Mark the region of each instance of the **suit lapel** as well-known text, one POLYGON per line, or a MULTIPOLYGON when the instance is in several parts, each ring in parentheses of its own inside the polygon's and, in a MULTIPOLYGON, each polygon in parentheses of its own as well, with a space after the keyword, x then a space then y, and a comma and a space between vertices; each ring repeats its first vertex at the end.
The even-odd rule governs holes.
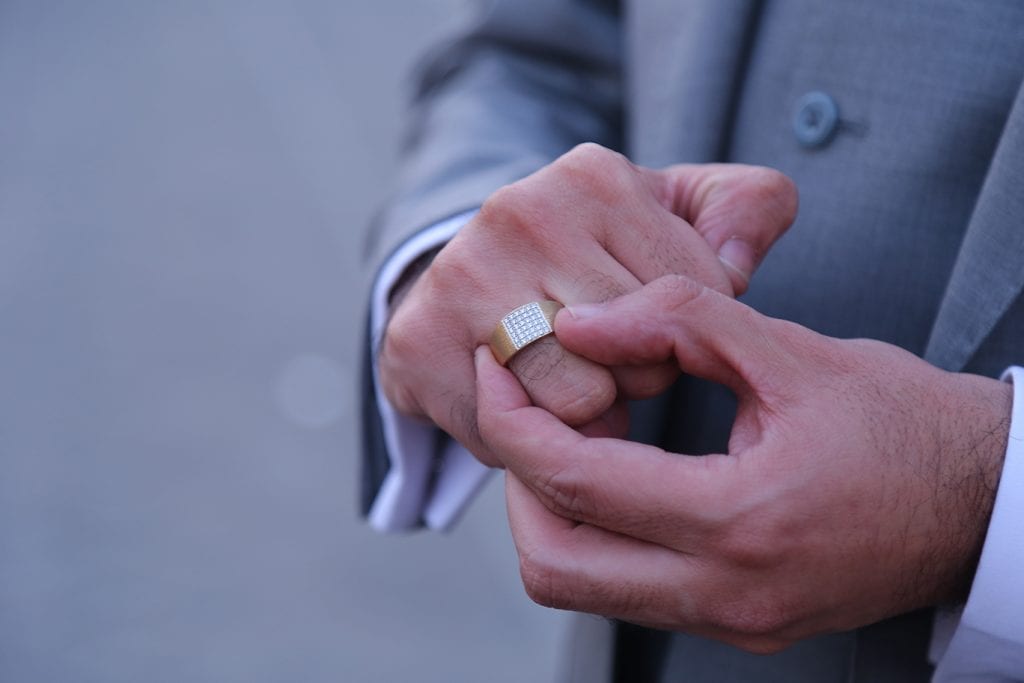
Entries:
MULTIPOLYGON (((942 368, 957 371, 965 366, 1002 316, 1021 293, 1024 283, 1024 87, 1018 93, 971 219, 933 328, 925 354, 927 360, 942 368)), ((1024 354, 1024 339, 1020 349, 1024 354)))

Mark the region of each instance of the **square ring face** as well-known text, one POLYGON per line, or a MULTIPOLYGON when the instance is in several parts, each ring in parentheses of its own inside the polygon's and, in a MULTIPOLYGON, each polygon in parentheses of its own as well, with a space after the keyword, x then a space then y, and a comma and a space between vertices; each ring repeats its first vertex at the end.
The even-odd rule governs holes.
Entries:
POLYGON ((523 306, 514 310, 502 319, 502 323, 512 343, 517 351, 534 341, 553 332, 552 328, 538 303, 534 302, 523 306))

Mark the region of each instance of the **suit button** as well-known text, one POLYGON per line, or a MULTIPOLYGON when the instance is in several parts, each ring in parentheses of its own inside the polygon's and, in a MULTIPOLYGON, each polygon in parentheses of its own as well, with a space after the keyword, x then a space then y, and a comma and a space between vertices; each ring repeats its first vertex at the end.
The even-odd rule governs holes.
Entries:
POLYGON ((830 140, 838 126, 839 118, 839 112, 838 107, 834 99, 824 92, 812 91, 802 96, 797 103, 793 123, 794 133, 799 143, 804 146, 810 148, 823 146, 830 140))

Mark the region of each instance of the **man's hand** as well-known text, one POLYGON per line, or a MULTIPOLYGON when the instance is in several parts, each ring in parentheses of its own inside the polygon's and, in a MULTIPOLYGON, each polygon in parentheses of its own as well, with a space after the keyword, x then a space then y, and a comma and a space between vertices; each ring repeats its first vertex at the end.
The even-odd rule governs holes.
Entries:
MULTIPOLYGON (((443 249, 401 300, 388 325, 378 361, 383 392, 400 412, 429 418, 489 464, 495 464, 478 432, 473 351, 488 338, 501 317, 516 307, 534 300, 553 299, 567 305, 604 301, 627 293, 667 273, 685 274, 728 296, 741 294, 762 256, 793 220, 796 209, 796 190, 785 176, 769 169, 734 165, 677 166, 658 171, 637 167, 620 155, 591 144, 578 147, 541 171, 494 194, 470 223, 443 249)), ((678 375, 674 364, 613 370, 564 350, 553 337, 549 337, 523 349, 509 364, 533 401, 573 426, 586 425, 587 434, 620 435, 625 431, 625 407, 615 399, 659 392, 678 375)))
POLYGON ((954 600, 965 596, 984 537, 1005 450, 1011 401, 1010 386, 993 380, 941 371, 899 348, 875 341, 830 339, 791 323, 768 318, 687 278, 669 276, 608 304, 560 311, 555 332, 567 349, 607 366, 676 362, 683 371, 729 386, 740 402, 727 453, 693 458, 615 439, 586 437, 533 406, 514 377, 497 365, 485 347, 476 352, 481 434, 508 470, 507 493, 509 516, 527 592, 539 603, 717 638, 754 651, 771 652, 811 635, 852 628, 919 607, 954 600))

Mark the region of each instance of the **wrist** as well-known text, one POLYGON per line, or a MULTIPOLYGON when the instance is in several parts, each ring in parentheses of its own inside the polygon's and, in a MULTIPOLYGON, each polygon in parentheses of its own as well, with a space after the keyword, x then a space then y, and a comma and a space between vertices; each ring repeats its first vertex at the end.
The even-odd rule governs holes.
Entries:
POLYGON ((991 516, 1005 456, 1009 429, 1013 395, 1010 384, 990 378, 961 373, 953 376, 953 388, 943 397, 942 414, 943 453, 941 460, 946 471, 936 495, 951 502, 945 509, 945 525, 949 533, 951 568, 949 584, 938 595, 941 602, 960 604, 965 601, 975 574, 991 516))

